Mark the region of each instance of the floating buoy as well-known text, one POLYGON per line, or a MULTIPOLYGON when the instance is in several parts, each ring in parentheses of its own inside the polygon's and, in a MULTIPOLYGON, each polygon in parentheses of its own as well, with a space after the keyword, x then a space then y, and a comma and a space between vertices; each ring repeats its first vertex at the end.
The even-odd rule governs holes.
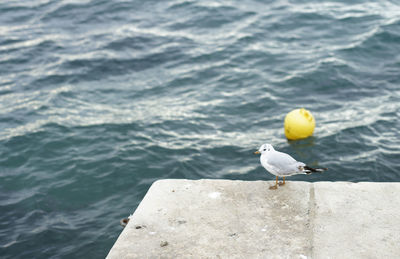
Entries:
POLYGON ((284 129, 286 137, 290 140, 294 140, 306 138, 312 135, 315 127, 315 120, 311 113, 307 110, 303 108, 293 110, 286 115, 284 122, 284 129))

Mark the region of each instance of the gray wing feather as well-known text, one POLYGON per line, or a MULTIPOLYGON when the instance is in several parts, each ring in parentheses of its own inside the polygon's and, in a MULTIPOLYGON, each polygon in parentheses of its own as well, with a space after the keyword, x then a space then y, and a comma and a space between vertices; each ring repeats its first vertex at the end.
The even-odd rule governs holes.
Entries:
POLYGON ((300 166, 304 166, 305 164, 301 162, 296 161, 294 158, 289 155, 288 154, 276 151, 276 152, 271 153, 268 157, 268 163, 272 166, 278 169, 284 174, 292 174, 299 171, 298 167, 300 166))

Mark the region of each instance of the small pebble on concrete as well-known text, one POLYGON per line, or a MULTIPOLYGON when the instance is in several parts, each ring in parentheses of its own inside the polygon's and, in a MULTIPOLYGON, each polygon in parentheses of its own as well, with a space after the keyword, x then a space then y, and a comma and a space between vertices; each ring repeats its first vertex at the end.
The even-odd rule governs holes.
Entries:
POLYGON ((136 225, 135 228, 137 229, 141 229, 145 227, 144 225, 136 225))

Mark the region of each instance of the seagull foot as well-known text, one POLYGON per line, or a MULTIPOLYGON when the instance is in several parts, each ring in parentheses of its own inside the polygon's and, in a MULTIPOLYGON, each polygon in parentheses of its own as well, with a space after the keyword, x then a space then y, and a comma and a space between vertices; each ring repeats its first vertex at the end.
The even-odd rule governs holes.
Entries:
POLYGON ((269 189, 271 190, 275 190, 279 187, 276 185, 272 186, 270 186, 269 189))
POLYGON ((285 182, 279 182, 278 185, 280 186, 285 185, 285 182))

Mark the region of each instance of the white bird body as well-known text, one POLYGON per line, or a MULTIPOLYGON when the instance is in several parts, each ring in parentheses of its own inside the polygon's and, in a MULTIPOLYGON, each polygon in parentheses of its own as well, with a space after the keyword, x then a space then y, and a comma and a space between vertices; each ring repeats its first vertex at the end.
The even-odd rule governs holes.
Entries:
POLYGON ((260 159, 261 164, 267 171, 276 176, 276 182, 275 186, 270 187, 270 189, 276 189, 278 184, 278 177, 283 177, 283 182, 278 185, 285 185, 285 177, 298 174, 309 174, 313 172, 322 172, 328 169, 324 168, 312 168, 306 165, 305 163, 297 161, 292 157, 286 153, 280 152, 275 150, 272 145, 268 144, 263 144, 255 154, 261 154, 260 159))
POLYGON ((265 148, 261 148, 260 154, 261 152, 260 160, 261 164, 267 171, 276 176, 289 176, 297 174, 305 174, 304 169, 305 164, 301 162, 296 161, 293 157, 285 153, 277 151, 270 145, 265 148), (266 149, 266 151, 263 150, 266 149))

